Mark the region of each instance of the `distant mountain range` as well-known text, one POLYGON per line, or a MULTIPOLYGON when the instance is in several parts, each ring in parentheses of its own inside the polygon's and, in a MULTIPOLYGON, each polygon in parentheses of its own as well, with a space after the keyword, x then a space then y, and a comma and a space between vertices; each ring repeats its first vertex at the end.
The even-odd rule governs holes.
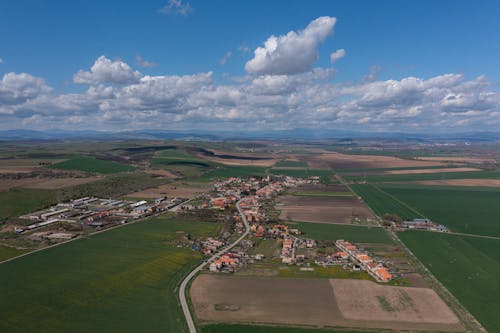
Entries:
POLYGON ((188 131, 144 130, 113 132, 84 130, 80 131, 54 130, 0 130, 0 141, 57 140, 166 140, 170 139, 179 140, 206 140, 210 141, 234 139, 276 139, 305 140, 332 139, 384 139, 426 141, 455 141, 488 142, 500 141, 500 132, 473 132, 451 133, 424 133, 382 132, 363 132, 299 128, 291 130, 245 132, 227 131, 221 132, 192 130, 188 131))

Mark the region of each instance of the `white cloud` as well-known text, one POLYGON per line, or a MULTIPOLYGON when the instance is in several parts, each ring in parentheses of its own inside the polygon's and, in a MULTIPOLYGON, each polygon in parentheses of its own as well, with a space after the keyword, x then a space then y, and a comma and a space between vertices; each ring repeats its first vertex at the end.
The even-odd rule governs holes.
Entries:
POLYGON ((220 62, 221 65, 225 65, 230 58, 231 58, 232 54, 231 50, 230 52, 229 50, 228 53, 227 51, 221 59, 220 62))
POLYGON ((82 84, 99 84, 103 83, 120 84, 128 84, 136 82, 143 76, 139 71, 133 71, 127 63, 119 60, 112 61, 104 56, 100 56, 95 62, 89 71, 80 70, 75 74, 73 79, 75 83, 82 84))
POLYGON ((193 10, 189 2, 184 2, 181 0, 169 0, 167 4, 158 11, 163 14, 172 14, 170 13, 177 14, 183 16, 188 16, 193 10))
POLYGON ((0 106, 5 105, 14 105, 22 103, 34 98, 41 94, 46 94, 51 92, 52 88, 47 85, 44 79, 36 77, 26 73, 17 74, 17 73, 10 72, 10 73, 5 74, 0 82, 0 106))
POLYGON ((336 18, 324 16, 314 20, 303 30, 297 32, 291 31, 284 35, 277 37, 273 35, 266 40, 263 47, 258 47, 254 52, 254 58, 247 62, 245 66, 246 71, 252 74, 271 74, 276 75, 301 73, 310 70, 318 58, 318 47, 327 37, 333 33, 333 28, 336 22, 336 18))
POLYGON ((136 58, 136 64, 141 67, 146 68, 152 68, 158 66, 158 64, 154 62, 148 61, 142 58, 141 56, 137 55, 136 58))
POLYGON ((346 53, 347 52, 343 49, 339 49, 334 52, 330 54, 330 61, 332 64, 344 57, 345 57, 346 53))

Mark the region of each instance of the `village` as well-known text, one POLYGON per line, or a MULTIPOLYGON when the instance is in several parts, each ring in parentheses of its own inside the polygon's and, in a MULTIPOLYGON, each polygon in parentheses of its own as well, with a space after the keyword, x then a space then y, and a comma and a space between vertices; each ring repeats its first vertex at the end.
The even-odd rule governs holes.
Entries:
MULTIPOLYGON (((322 267, 338 265, 347 270, 356 271, 364 270, 378 282, 389 282, 395 277, 390 271, 387 261, 373 257, 355 245, 340 239, 335 242, 337 251, 326 255, 319 248, 315 240, 309 238, 298 229, 281 223, 271 223, 266 213, 265 206, 271 203, 273 198, 288 189, 305 184, 319 182, 316 177, 305 179, 281 176, 272 177, 268 176, 261 179, 253 177, 248 179, 232 178, 214 184, 214 196, 210 197, 206 196, 199 208, 209 208, 219 211, 229 211, 233 216, 235 235, 242 235, 244 226, 240 216, 236 211, 231 210, 231 206, 241 199, 240 206, 250 226, 250 237, 242 241, 240 245, 232 251, 217 258, 207 267, 209 271, 215 273, 233 273, 246 268, 257 262, 263 262, 267 260, 276 261, 276 258, 268 258, 262 253, 255 253, 254 247, 257 242, 273 240, 276 246, 280 264, 301 266, 300 270, 314 270, 314 265, 322 267)), ((210 238, 200 241, 199 250, 206 255, 212 255, 228 244, 227 239, 210 238)))

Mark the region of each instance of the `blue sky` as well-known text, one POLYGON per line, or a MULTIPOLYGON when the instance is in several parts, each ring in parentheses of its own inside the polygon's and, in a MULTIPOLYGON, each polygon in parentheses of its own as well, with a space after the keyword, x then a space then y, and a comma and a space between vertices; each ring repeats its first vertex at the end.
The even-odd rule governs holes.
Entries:
POLYGON ((498 130, 500 114, 498 87, 500 80, 500 1, 490 1, 198 1, 194 0, 132 1, 17 1, 0 2, 0 109, 0 128, 96 128, 106 130, 145 128, 182 129, 206 126, 216 131, 241 126, 245 129, 263 129, 304 127, 320 127, 340 129, 396 130, 406 123, 409 131, 419 131, 430 126, 437 126, 444 131, 487 129, 498 130), (273 36, 281 41, 276 52, 260 59, 253 53, 273 36), (313 21, 328 18, 314 35, 301 34, 313 21), (332 63, 330 55, 341 48, 344 56, 332 63), (299 37, 279 39, 291 32, 299 37), (95 63, 101 72, 92 74, 95 63))

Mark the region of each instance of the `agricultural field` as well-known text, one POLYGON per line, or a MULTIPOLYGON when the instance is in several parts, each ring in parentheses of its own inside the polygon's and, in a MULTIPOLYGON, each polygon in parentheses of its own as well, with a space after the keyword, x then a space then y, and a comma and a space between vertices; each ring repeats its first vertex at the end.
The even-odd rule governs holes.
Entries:
POLYGON ((276 209, 281 211, 280 218, 286 221, 297 221, 327 223, 340 223, 344 224, 355 223, 358 219, 360 222, 371 220, 375 218, 369 209, 357 197, 353 196, 338 195, 336 196, 331 195, 327 196, 303 196, 287 195, 278 198, 276 202, 276 209))
POLYGON ((218 234, 220 226, 214 223, 178 220, 174 217, 163 217, 140 222, 78 240, 23 257, 0 266, 0 332, 89 332, 97 330, 101 332, 150 332, 154 331, 173 332, 182 332, 186 330, 185 323, 177 298, 176 288, 186 273, 201 260, 201 255, 188 247, 180 248, 175 245, 175 240, 184 240, 189 233, 191 238, 205 237, 218 234))
MULTIPOLYGON (((387 286, 380 286, 370 281, 352 280, 265 278, 232 277, 208 274, 202 274, 196 278, 191 287, 190 293, 196 317, 203 322, 219 322, 262 323, 287 325, 374 328, 412 329, 452 331, 462 331, 459 321, 449 309, 432 290, 424 288, 406 288, 387 286), (377 318, 352 318, 351 313, 354 298, 349 299, 345 297, 344 283, 362 285, 368 291, 364 297, 371 300, 364 305, 366 314, 377 311, 377 318), (377 296, 391 301, 394 306, 390 311, 377 301, 377 296), (392 300, 393 295, 404 295, 405 306, 400 306, 397 300, 392 300), (427 302, 430 297, 436 301, 431 308, 427 302)), ((356 293, 355 289, 350 291, 356 293)))
POLYGON ((0 222, 4 221, 7 219, 21 215, 42 208, 49 206, 57 202, 57 196, 56 192, 52 190, 30 189, 25 189, 16 188, 6 191, 0 192, 0 222))
POLYGON ((357 243, 372 243, 393 244, 392 240, 384 229, 380 227, 357 226, 351 225, 328 224, 320 223, 298 222, 300 223, 286 223, 291 227, 298 228, 306 237, 318 240, 327 240, 334 241, 340 239, 348 240, 357 243))
MULTIPOLYGON (((367 331, 355 330, 355 331, 344 329, 338 329, 330 328, 332 329, 322 328, 307 328, 291 327, 269 326, 255 325, 251 326, 249 325, 227 324, 213 324, 201 326, 201 333, 232 333, 236 332, 247 333, 371 333, 374 331, 367 331)), ((380 333, 384 333, 384 331, 377 331, 380 333)))
POLYGON ((385 192, 416 210, 425 216, 437 222, 445 225, 452 231, 471 234, 495 236, 500 238, 500 223, 498 223, 498 216, 500 216, 500 207, 499 203, 500 193, 500 189, 496 188, 440 187, 424 186, 382 185, 379 187, 385 192))
POLYGON ((18 249, 13 247, 0 244, 0 262, 7 259, 20 255, 28 251, 26 250, 18 249))
POLYGON ((272 168, 268 170, 270 174, 289 176, 293 177, 302 178, 307 178, 313 176, 318 176, 321 182, 325 184, 330 184, 332 181, 332 175, 333 175, 332 171, 324 169, 297 168, 292 169, 290 168, 272 168))
POLYGON ((412 231, 398 233, 399 237, 421 261, 483 325, 490 332, 500 332, 500 322, 497 317, 500 312, 500 285, 498 277, 500 273, 500 240, 475 237, 425 232, 412 231))
POLYGON ((500 179, 500 170, 482 171, 452 172, 437 172, 439 169, 432 169, 436 172, 428 173, 400 174, 378 174, 370 175, 344 176, 343 178, 349 181, 365 181, 370 183, 391 182, 408 182, 432 180, 442 180, 465 179, 500 179))
POLYGON ((93 173, 107 174, 123 172, 132 171, 136 169, 135 167, 119 163, 112 161, 96 159, 95 157, 83 156, 77 156, 64 161, 50 165, 50 168, 65 170, 75 170, 93 173))
POLYGON ((278 168, 283 167, 288 168, 286 167, 297 168, 306 168, 308 167, 308 163, 304 161, 288 160, 282 160, 275 163, 273 167, 278 168))
POLYGON ((217 179, 233 177, 248 176, 263 176, 266 174, 266 170, 264 167, 256 166, 250 166, 229 165, 225 166, 219 166, 213 170, 208 172, 195 181, 209 182, 217 179))

